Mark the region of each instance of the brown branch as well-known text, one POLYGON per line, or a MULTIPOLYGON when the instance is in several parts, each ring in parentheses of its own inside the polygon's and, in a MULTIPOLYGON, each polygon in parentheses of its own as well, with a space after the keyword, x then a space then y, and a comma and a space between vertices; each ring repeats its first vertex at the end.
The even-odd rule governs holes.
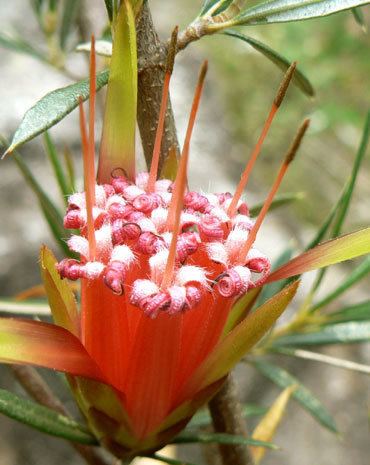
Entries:
MULTIPOLYGON (((11 369, 15 377, 27 393, 36 401, 40 404, 58 412, 66 416, 70 416, 68 412, 61 402, 53 393, 48 386, 35 369, 29 366, 11 365, 11 369)), ((104 458, 100 452, 92 447, 71 442, 72 447, 80 454, 89 465, 109 465, 109 462, 104 458)))
MULTIPOLYGON (((247 436, 247 430, 246 423, 243 417, 240 404, 238 400, 236 385, 232 375, 230 374, 221 389, 209 403, 209 409, 211 414, 215 432, 220 433, 224 433, 247 436)), ((253 465, 253 458, 248 448, 243 445, 229 445, 219 444, 219 449, 222 459, 224 465, 253 465)))
MULTIPOLYGON (((154 27, 148 4, 144 3, 137 26, 138 57, 140 64, 140 72, 138 78, 138 104, 137 115, 139 128, 145 157, 148 167, 150 166, 158 120, 162 93, 162 89, 165 72, 165 66, 167 55, 167 46, 160 41, 154 27)), ((178 152, 178 144, 177 135, 171 103, 169 98, 165 122, 165 128, 162 143, 159 170, 167 157, 170 149, 174 146, 178 152)))

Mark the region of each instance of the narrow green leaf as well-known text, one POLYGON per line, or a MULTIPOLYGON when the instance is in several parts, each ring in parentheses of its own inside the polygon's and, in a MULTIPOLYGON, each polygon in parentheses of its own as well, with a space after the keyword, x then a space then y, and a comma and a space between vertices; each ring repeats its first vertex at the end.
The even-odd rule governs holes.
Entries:
POLYGON ((148 455, 149 458, 157 460, 161 462, 166 463, 170 465, 195 465, 195 464, 188 462, 184 462, 183 460, 179 460, 167 457, 157 453, 149 456, 148 455))
POLYGON ((92 445, 96 445, 97 441, 87 428, 73 420, 46 407, 24 398, 18 396, 3 389, 0 389, 0 412, 5 415, 11 418, 47 434, 63 438, 75 442, 92 445))
POLYGON ((368 0, 271 0, 245 10, 238 15, 233 22, 233 24, 244 25, 268 24, 272 23, 305 20, 330 15, 345 10, 370 3, 368 0))
POLYGON ((330 313, 325 315, 328 319, 329 324, 338 323, 343 323, 345 322, 370 320, 370 300, 366 300, 368 301, 363 302, 343 308, 335 312, 330 313))
POLYGON ((273 345, 274 347, 318 345, 339 344, 361 342, 365 342, 370 341, 370 322, 350 322, 346 323, 341 323, 323 327, 320 331, 315 332, 299 333, 286 335, 274 340, 273 345))
POLYGON ((200 366, 189 381, 183 390, 202 389, 226 375, 241 359, 264 335, 269 330, 286 308, 293 298, 297 290, 299 283, 295 282, 285 288, 279 293, 273 297, 255 311, 251 313, 224 338, 219 342, 211 353, 200 366))
POLYGON ((308 360, 315 361, 333 366, 340 368, 345 369, 359 373, 370 375, 370 366, 338 358, 315 352, 299 349, 282 347, 280 348, 274 348, 273 352, 298 358, 308 360))
MULTIPOLYGON (((204 409, 199 411, 194 415, 187 428, 191 429, 203 427, 211 424, 212 420, 209 411, 206 409, 204 409)), ((263 415, 267 412, 268 408, 262 406, 251 404, 246 404, 242 406, 242 415, 245 417, 251 417, 263 415)))
MULTIPOLYGON (((20 146, 58 123, 74 109, 78 106, 80 97, 84 100, 89 99, 89 80, 87 79, 53 91, 47 94, 25 113, 24 117, 13 138, 11 144, 6 153, 10 153, 20 146)), ((108 81, 109 73, 106 69, 97 75, 97 90, 103 87, 108 81)))
POLYGON ((15 152, 13 158, 19 169, 23 175, 25 180, 37 197, 40 207, 49 226, 53 236, 64 255, 72 256, 66 242, 62 239, 68 236, 68 233, 63 226, 63 217, 59 210, 44 191, 31 172, 21 156, 15 152))
POLYGON ((99 159, 98 176, 98 181, 102 183, 110 181, 112 171, 117 168, 122 168, 130 179, 135 179, 135 136, 137 105, 137 51, 136 42, 135 19, 131 5, 128 0, 122 0, 120 8, 114 26, 115 31, 108 86, 99 159))
POLYGON ((64 204, 67 205, 68 203, 68 196, 72 194, 72 192, 61 163, 55 146, 47 130, 44 134, 45 150, 52 166, 55 178, 57 181, 62 197, 64 204))
MULTIPOLYGON (((303 192, 297 192, 295 193, 287 193, 281 194, 276 196, 271 205, 269 211, 271 211, 282 206, 288 205, 297 201, 302 200, 305 196, 303 192)), ((254 205, 250 209, 250 216, 257 216, 264 205, 262 201, 261 203, 254 205)))
POLYGON ((16 52, 25 54, 33 57, 43 62, 47 62, 46 57, 39 51, 32 46, 29 41, 25 41, 20 37, 11 37, 3 33, 0 33, 0 47, 2 47, 16 52))
POLYGON ((68 147, 65 147, 63 152, 64 160, 65 167, 68 178, 69 190, 72 192, 76 192, 76 185, 75 168, 73 156, 71 152, 68 147))
POLYGON ((326 296, 314 305, 312 306, 311 311, 315 311, 327 305, 354 285, 370 273, 370 256, 367 256, 359 266, 355 268, 339 286, 326 296))
MULTIPOLYGON (((262 54, 282 70, 285 72, 291 64, 289 60, 265 44, 251 37, 241 33, 231 30, 227 30, 222 32, 222 34, 237 38, 247 43, 251 46, 256 50, 262 54)), ((292 81, 298 87, 306 94, 312 97, 315 93, 312 85, 306 76, 297 68, 294 74, 292 81)))
MULTIPOLYGON (((359 148, 356 155, 350 177, 340 198, 334 210, 336 217, 331 234, 332 239, 338 236, 342 230, 343 225, 348 212, 354 189, 355 185, 362 162, 365 156, 370 134, 370 110, 367 115, 359 148)), ((325 275, 326 270, 322 270, 319 274, 314 284, 314 290, 318 289, 325 275)))
POLYGON ((80 0, 65 0, 63 7, 62 19, 60 29, 60 35, 59 40, 61 49, 64 50, 66 49, 67 41, 72 26, 75 19, 77 15, 78 10, 80 6, 80 0))
POLYGON ((220 13, 226 9, 234 0, 205 0, 203 4, 202 9, 199 15, 199 16, 203 16, 207 14, 216 4, 219 4, 216 10, 213 11, 212 16, 220 13))
POLYGON ((197 433, 185 432, 181 432, 171 443, 181 444, 194 443, 212 443, 225 444, 242 445, 264 447, 271 449, 278 449, 275 445, 269 442, 262 441, 256 440, 250 437, 246 437, 237 435, 222 433, 209 433, 201 432, 197 433))
POLYGON ((365 17, 361 9, 362 8, 354 8, 351 10, 356 22, 362 29, 366 34, 367 31, 367 25, 365 19, 365 17))
POLYGON ((252 363, 258 371, 281 388, 285 388, 292 385, 297 385, 297 389, 293 392, 292 397, 300 403, 302 407, 306 409, 318 422, 331 431, 335 433, 338 433, 334 420, 327 410, 315 396, 304 386, 300 382, 300 381, 285 370, 269 362, 259 360, 252 363))
POLYGON ((113 20, 113 0, 104 0, 108 16, 110 22, 114 21, 113 20))

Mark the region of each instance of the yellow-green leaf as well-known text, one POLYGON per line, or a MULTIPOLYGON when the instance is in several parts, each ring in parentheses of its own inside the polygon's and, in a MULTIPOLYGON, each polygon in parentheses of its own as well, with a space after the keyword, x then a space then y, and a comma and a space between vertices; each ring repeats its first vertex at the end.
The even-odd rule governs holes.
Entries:
POLYGON ((45 246, 43 246, 40 254, 41 274, 45 287, 49 303, 55 323, 68 330, 75 335, 79 335, 79 320, 77 304, 73 293, 67 281, 68 280, 62 280, 56 268, 57 261, 51 251, 45 246))
POLYGON ((329 265, 337 263, 370 253, 370 227, 362 230, 349 234, 340 237, 323 243, 291 260, 274 272, 268 277, 267 282, 271 282, 291 277, 312 270, 322 268, 329 265))
MULTIPOLYGON (((292 394, 296 388, 295 384, 284 389, 271 406, 267 413, 264 416, 253 431, 252 438, 258 440, 268 442, 273 439, 277 429, 283 418, 285 413, 288 402, 292 394)), ((266 452, 266 449, 262 447, 252 447, 251 451, 254 459, 255 465, 259 464, 263 458, 266 452)))
POLYGON ((247 352, 257 343, 276 321, 286 308, 295 295, 299 282, 296 281, 285 288, 252 313, 231 331, 223 340, 219 342, 211 353, 196 371, 184 389, 185 392, 189 392, 195 389, 201 389, 226 375, 247 352))
POLYGON ((99 161, 98 178, 99 183, 109 182, 113 170, 119 168, 124 170, 130 179, 134 179, 135 173, 135 136, 137 101, 137 57, 135 19, 131 4, 128 0, 123 0, 121 4, 114 26, 114 41, 108 85, 107 96, 99 161))

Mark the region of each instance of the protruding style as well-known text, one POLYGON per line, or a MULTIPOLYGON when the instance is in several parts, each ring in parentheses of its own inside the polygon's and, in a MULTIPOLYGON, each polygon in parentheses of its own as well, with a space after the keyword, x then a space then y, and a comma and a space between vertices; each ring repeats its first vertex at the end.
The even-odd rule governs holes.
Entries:
POLYGON ((280 85, 267 118, 265 122, 260 136, 243 173, 232 200, 229 206, 228 211, 229 216, 232 217, 236 214, 237 206, 240 199, 247 184, 250 174, 259 155, 264 141, 267 135, 276 114, 286 94, 289 85, 296 69, 296 62, 293 62, 287 71, 280 85))

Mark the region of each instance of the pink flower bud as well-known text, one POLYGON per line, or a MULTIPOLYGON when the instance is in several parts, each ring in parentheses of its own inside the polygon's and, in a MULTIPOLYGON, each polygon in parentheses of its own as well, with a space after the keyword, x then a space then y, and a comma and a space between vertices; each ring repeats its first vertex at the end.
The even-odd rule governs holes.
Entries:
POLYGON ((143 232, 140 236, 136 245, 137 249, 142 253, 149 255, 153 255, 159 251, 164 246, 164 242, 162 238, 150 232, 143 232))
POLYGON ((184 197, 184 206, 189 209, 190 209, 204 213, 206 208, 209 206, 209 202, 207 198, 204 196, 196 192, 188 192, 184 197))
POLYGON ((206 241, 218 241, 224 239, 224 232, 222 226, 222 224, 220 220, 214 216, 210 215, 204 215, 204 216, 199 224, 199 231, 202 238, 206 241))
POLYGON ((112 239, 113 245, 119 245, 123 244, 128 240, 134 240, 138 239, 141 233, 141 227, 135 223, 125 221, 121 219, 117 219, 112 224, 112 239))
POLYGON ((112 261, 106 268, 104 275, 104 282, 115 294, 119 295, 123 294, 124 287, 125 271, 126 267, 122 262, 118 261, 112 261))
POLYGON ((144 213, 150 213, 155 209, 162 205, 162 200, 160 196, 157 194, 142 194, 140 195, 134 199, 133 203, 133 207, 137 210, 144 213))

